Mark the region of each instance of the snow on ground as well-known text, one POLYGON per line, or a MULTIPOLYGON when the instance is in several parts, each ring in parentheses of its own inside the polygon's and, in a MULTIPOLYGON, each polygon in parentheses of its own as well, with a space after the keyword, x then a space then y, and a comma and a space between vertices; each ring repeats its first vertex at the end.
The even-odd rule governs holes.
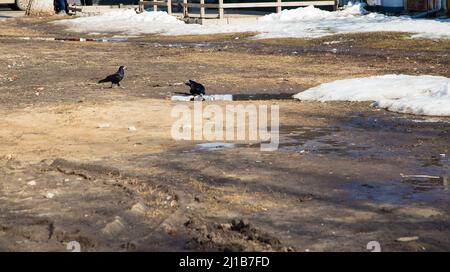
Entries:
POLYGON ((144 12, 138 15, 132 10, 116 11, 94 16, 58 21, 53 23, 65 26, 71 31, 78 32, 111 33, 118 33, 122 35, 134 36, 145 34, 182 35, 193 35, 240 32, 258 32, 257 38, 280 38, 284 37, 315 38, 333 34, 383 31, 406 32, 416 33, 412 37, 429 38, 450 38, 450 19, 443 20, 415 19, 405 16, 398 17, 385 15, 377 13, 368 13, 361 4, 354 4, 341 11, 329 12, 309 6, 304 8, 285 10, 278 14, 274 13, 263 17, 256 23, 239 23, 224 25, 213 25, 205 26, 185 23, 164 12, 144 12))
POLYGON ((322 84, 295 95, 293 97, 300 100, 319 101, 375 101, 374 105, 392 111, 419 115, 438 116, 450 116, 450 79, 445 77, 435 76, 384 75, 364 78, 359 78, 343 80, 338 80, 333 82, 322 84))

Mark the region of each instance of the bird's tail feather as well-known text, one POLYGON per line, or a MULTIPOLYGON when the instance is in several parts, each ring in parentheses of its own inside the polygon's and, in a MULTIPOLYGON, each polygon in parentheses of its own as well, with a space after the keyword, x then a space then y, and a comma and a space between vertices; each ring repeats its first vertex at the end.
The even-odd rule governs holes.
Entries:
POLYGON ((97 82, 100 83, 104 83, 109 81, 107 79, 103 79, 97 82))

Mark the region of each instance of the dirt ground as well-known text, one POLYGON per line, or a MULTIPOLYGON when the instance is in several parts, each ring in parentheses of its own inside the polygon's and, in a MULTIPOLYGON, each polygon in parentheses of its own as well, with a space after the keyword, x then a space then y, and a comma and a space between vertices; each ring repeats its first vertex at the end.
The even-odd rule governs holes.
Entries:
MULTIPOLYGON (((251 40, 248 34, 178 37, 148 36, 112 42, 45 41, 45 37, 80 37, 48 24, 48 19, 18 18, 0 22, 0 233, 0 251, 67 251, 66 244, 72 241, 79 242, 83 251, 367 251, 367 242, 378 241, 383 251, 450 251, 450 192, 447 178, 450 174, 450 119, 398 114, 371 107, 369 103, 319 103, 288 100, 235 101, 231 104, 280 105, 280 148, 275 152, 261 152, 258 144, 242 143, 217 149, 202 148, 201 142, 172 140, 172 107, 181 104, 193 107, 192 103, 169 101, 174 92, 186 92, 183 81, 192 78, 205 83, 208 93, 259 94, 296 93, 321 83, 337 79, 393 73, 440 75, 450 77, 450 41, 409 39, 406 34, 380 33, 341 35, 312 40, 295 39, 251 40), (115 71, 120 64, 129 67, 121 89, 95 83, 103 77, 115 71), (405 179, 400 174, 438 175, 440 179, 405 179)), ((213 102, 224 109, 225 102, 213 102)))

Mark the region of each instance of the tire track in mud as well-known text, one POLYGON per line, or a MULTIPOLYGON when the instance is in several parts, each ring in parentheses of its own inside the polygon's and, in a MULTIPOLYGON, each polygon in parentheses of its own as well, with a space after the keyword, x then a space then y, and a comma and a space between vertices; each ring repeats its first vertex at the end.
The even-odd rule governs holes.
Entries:
POLYGON ((49 166, 49 170, 55 170, 66 175, 75 175, 90 180, 105 176, 113 178, 125 189, 139 198, 142 186, 148 186, 156 188, 171 196, 176 201, 175 210, 158 223, 154 229, 149 230, 149 234, 139 238, 139 240, 152 242, 161 238, 155 237, 155 233, 165 233, 170 236, 171 242, 182 246, 183 250, 202 251, 206 250, 221 251, 242 251, 255 250, 278 251, 290 251, 294 249, 283 246, 278 238, 250 224, 247 220, 235 219, 228 223, 222 224, 206 219, 200 214, 196 213, 192 207, 198 205, 197 197, 201 192, 185 183, 160 175, 146 175, 123 171, 118 168, 93 164, 72 162, 62 159, 57 159, 49 166), (136 182, 130 184, 129 179, 136 182))
POLYGON ((122 171, 117 168, 95 164, 71 162, 63 159, 57 159, 50 165, 49 170, 55 170, 66 175, 73 175, 83 177, 84 179, 91 180, 105 176, 114 178, 116 182, 113 186, 118 186, 125 190, 139 199, 148 189, 147 187, 153 187, 154 190, 161 190, 165 193, 171 195, 171 197, 176 203, 169 205, 176 209, 171 214, 160 221, 154 229, 148 231, 151 233, 141 239, 143 240, 147 240, 152 237, 152 233, 156 232, 163 231, 170 235, 175 235, 175 226, 184 224, 183 215, 186 211, 186 207, 188 206, 188 197, 186 193, 180 190, 174 190, 166 183, 167 179, 160 177, 139 175, 122 171))

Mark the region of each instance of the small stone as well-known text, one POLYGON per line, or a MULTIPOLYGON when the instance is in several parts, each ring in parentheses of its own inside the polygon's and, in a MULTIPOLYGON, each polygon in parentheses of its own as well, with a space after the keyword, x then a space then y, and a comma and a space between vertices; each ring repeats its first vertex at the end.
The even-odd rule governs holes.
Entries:
POLYGON ((401 242, 409 242, 414 241, 419 239, 419 237, 417 236, 412 236, 410 237, 401 237, 397 239, 396 240, 396 241, 401 242))
POLYGON ((227 223, 225 224, 221 224, 219 225, 219 229, 227 230, 231 229, 232 225, 227 223))
POLYGON ((115 235, 119 233, 124 230, 125 226, 122 220, 119 216, 116 216, 114 221, 111 222, 106 225, 102 230, 103 233, 109 235, 115 235))
POLYGON ((237 231, 241 231, 243 229, 250 227, 250 224, 248 220, 244 219, 240 219, 239 222, 233 219, 231 229, 237 231))
POLYGON ((134 204, 131 208, 131 212, 135 214, 144 215, 146 213, 147 209, 144 205, 140 203, 138 203, 134 204))
POLYGON ((45 198, 50 199, 52 199, 55 195, 55 194, 51 192, 47 192, 49 193, 46 193, 45 198))
POLYGON ((131 126, 127 129, 130 131, 137 131, 136 127, 135 126, 131 126))
POLYGON ((35 186, 36 185, 36 181, 32 180, 33 181, 30 181, 26 184, 30 186, 35 186))
POLYGON ((109 128, 110 126, 111 125, 107 123, 104 123, 100 124, 96 127, 99 128, 109 128))
POLYGON ((207 233, 208 229, 206 225, 201 225, 197 227, 196 226, 196 230, 204 233, 207 233))

